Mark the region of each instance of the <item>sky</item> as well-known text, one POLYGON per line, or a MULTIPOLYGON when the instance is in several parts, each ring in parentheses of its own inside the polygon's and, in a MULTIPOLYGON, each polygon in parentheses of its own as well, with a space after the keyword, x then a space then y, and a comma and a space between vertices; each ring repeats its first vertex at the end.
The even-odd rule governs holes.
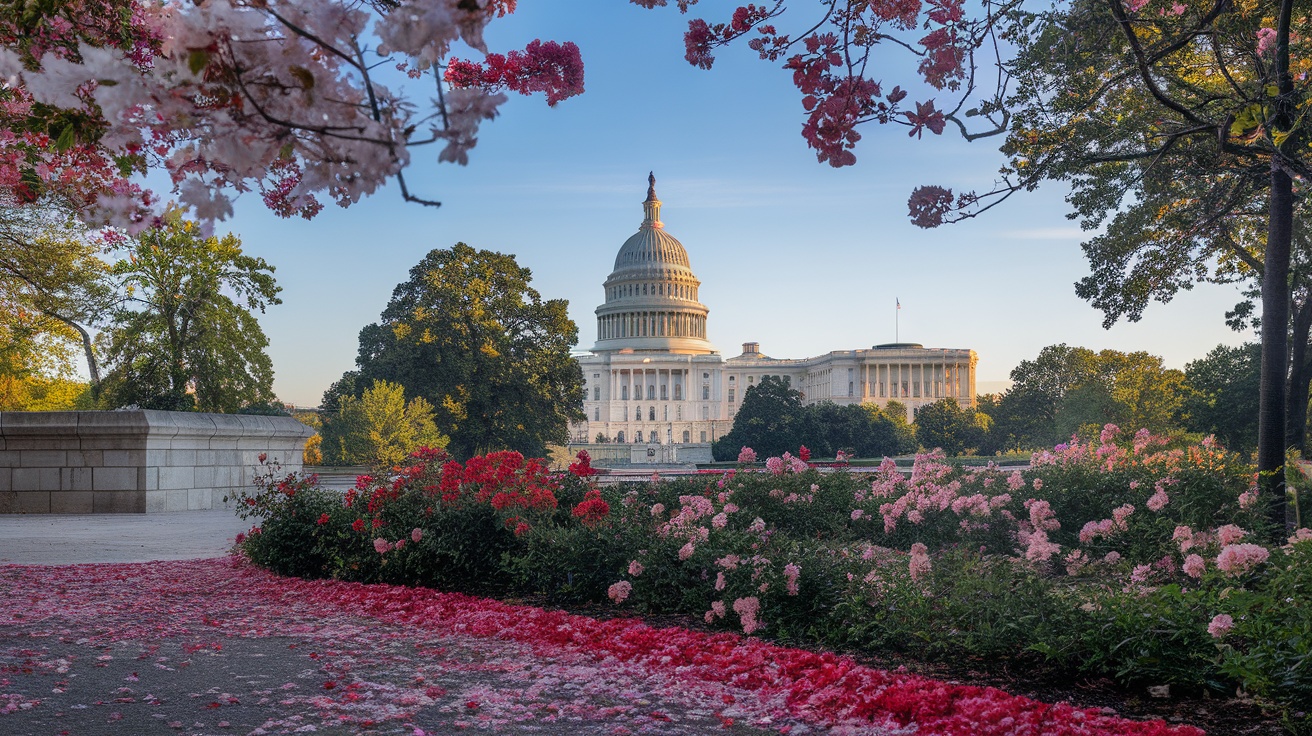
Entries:
MULTIPOLYGON (((354 366, 359 329, 377 321, 393 290, 428 251, 460 243, 514 255, 544 298, 566 298, 584 352, 596 339, 595 311, 619 247, 640 225, 649 170, 655 173, 665 227, 688 251, 709 316, 708 338, 728 358, 750 340, 773 358, 802 358, 901 340, 935 348, 971 348, 978 354, 977 383, 980 392, 1001 390, 1014 366, 1054 344, 1152 353, 1178 369, 1222 343, 1235 345, 1253 338, 1226 328, 1223 314, 1241 298, 1234 285, 1204 285, 1147 309, 1141 322, 1102 329, 1102 314, 1074 294, 1074 283, 1089 272, 1079 243, 1088 236, 1070 219, 1060 185, 1020 194, 974 220, 926 231, 909 224, 906 199, 922 183, 987 191, 1004 159, 989 139, 968 143, 953 134, 910 139, 902 126, 864 127, 855 166, 838 169, 818 163, 799 133, 805 116, 789 74, 742 46, 722 50, 711 72, 693 68, 683 58, 686 21, 673 7, 648 11, 620 0, 525 0, 514 15, 494 22, 486 33, 490 49, 504 52, 536 39, 577 42, 585 62, 585 93, 549 109, 542 98, 513 95, 498 119, 484 124, 467 167, 436 163, 437 148, 414 149, 406 180, 414 194, 443 202, 438 209, 403 202, 394 185, 345 210, 330 205, 313 221, 278 219, 252 194, 237 200, 235 217, 217 226, 240 235, 246 251, 274 264, 283 302, 260 316, 276 373, 275 390, 284 402, 316 407, 327 387, 354 366)), ((887 84, 905 80, 906 63, 889 66, 887 84)), ((721 3, 704 3, 707 12, 727 12, 721 3)))

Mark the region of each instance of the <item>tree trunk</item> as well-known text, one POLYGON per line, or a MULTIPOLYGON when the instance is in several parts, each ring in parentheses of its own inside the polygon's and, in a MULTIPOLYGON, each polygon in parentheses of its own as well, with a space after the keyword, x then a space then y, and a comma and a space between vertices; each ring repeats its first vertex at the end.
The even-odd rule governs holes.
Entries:
POLYGON ((1312 298, 1305 298, 1301 304, 1295 301, 1293 324, 1290 336, 1289 378, 1286 401, 1286 446, 1304 452, 1306 448, 1309 385, 1312 380, 1312 365, 1308 357, 1308 341, 1312 326, 1312 298))
POLYGON ((1273 157, 1272 166, 1268 238, 1265 253, 1262 287, 1262 344, 1259 413, 1258 466, 1260 486, 1270 502, 1270 519, 1273 534, 1278 536, 1285 532, 1287 508, 1284 472, 1285 452, 1285 415, 1289 322, 1289 294, 1288 279, 1292 236, 1293 204, 1292 180, 1280 165, 1278 157, 1273 157))
POLYGON ((95 356, 91 337, 87 330, 72 320, 54 312, 45 309, 41 311, 48 316, 61 322, 75 329, 80 335, 88 368, 91 394, 93 399, 98 401, 100 392, 100 379, 97 360, 95 356))

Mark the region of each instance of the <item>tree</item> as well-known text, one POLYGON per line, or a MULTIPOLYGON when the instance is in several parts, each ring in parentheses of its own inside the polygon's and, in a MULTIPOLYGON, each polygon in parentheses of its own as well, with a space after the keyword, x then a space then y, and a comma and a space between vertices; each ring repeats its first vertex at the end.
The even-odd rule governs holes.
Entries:
POLYGON ((941 448, 948 456, 956 456, 978 447, 984 436, 984 425, 975 411, 964 409, 956 399, 945 398, 931 404, 920 407, 916 415, 915 434, 920 445, 928 449, 941 448))
POLYGON ((495 117, 508 92, 544 92, 549 106, 583 91, 583 67, 577 46, 533 40, 521 52, 489 53, 483 39, 488 23, 513 11, 515 0, 373 0, 369 2, 294 0, 162 4, 119 0, 34 1, 0 7, 0 76, 15 80, 4 88, 2 118, 15 137, 0 154, 6 192, 18 203, 49 195, 66 198, 87 220, 118 225, 134 233, 159 223, 158 197, 140 188, 131 177, 152 167, 168 171, 182 205, 207 224, 231 212, 230 193, 258 189, 268 207, 281 216, 315 216, 324 194, 346 207, 395 177, 405 200, 435 204, 410 193, 402 173, 417 148, 438 145, 437 160, 465 164, 481 122, 495 117), (450 52, 457 40, 483 55, 483 61, 460 60, 450 52), (410 78, 388 78, 385 86, 374 79, 382 66, 396 66, 410 78), (426 97, 437 87, 433 104, 415 102, 426 97), (407 87, 427 83, 421 93, 407 87))
POLYGON ((422 447, 445 447, 448 440, 435 428, 433 406, 421 396, 406 402, 402 385, 385 381, 376 381, 359 397, 343 396, 339 413, 323 425, 323 458, 329 465, 348 465, 369 464, 390 467, 398 464, 413 451, 422 447))
POLYGON ((136 404, 146 408, 235 412, 248 405, 274 403, 272 365, 265 351, 268 341, 251 311, 280 303, 272 267, 261 258, 244 255, 237 236, 201 237, 198 225, 174 215, 160 228, 146 232, 134 243, 128 258, 115 264, 112 271, 122 279, 129 295, 128 305, 115 311, 105 342, 109 372, 104 381, 105 398, 110 405, 136 404))
POLYGON ((780 455, 784 452, 796 452, 811 436, 810 418, 802 403, 802 395, 779 376, 763 376, 759 382, 747 389, 731 430, 713 443, 712 452, 715 459, 726 460, 737 458, 742 446, 752 447, 760 456, 780 455))
POLYGON ((582 418, 582 374, 569 352, 577 338, 577 327, 568 317, 566 300, 545 300, 530 286, 531 272, 516 263, 514 257, 457 243, 453 248, 433 250, 411 270, 409 280, 398 285, 379 322, 361 329, 357 376, 347 375, 330 392, 355 392, 379 379, 402 384, 408 397, 423 397, 432 404, 438 429, 450 438, 449 450, 459 458, 508 448, 529 456, 542 456, 548 443, 563 443, 568 437, 568 421, 582 418))
MULTIPOLYGON (((13 334, 41 325, 45 353, 66 367, 65 351, 59 346, 72 341, 80 342, 87 367, 93 398, 99 390, 99 369, 91 332, 117 301, 118 293, 110 277, 108 264, 99 257, 104 245, 102 238, 88 236, 66 212, 52 204, 26 206, 0 206, 0 304, 0 319, 13 334)), ((24 343, 16 338, 9 346, 13 350, 24 343)))
POLYGON ((1229 449, 1246 454, 1257 448, 1258 391, 1260 382, 1260 348, 1256 343, 1232 348, 1220 344, 1202 358, 1185 365, 1186 394, 1181 409, 1183 425, 1191 431, 1213 434, 1229 449))

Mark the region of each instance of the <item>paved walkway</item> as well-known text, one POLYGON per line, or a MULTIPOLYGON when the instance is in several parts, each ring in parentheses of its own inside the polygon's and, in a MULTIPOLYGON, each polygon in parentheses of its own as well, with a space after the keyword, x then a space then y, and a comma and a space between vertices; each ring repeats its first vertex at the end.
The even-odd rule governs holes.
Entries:
POLYGON ((146 514, 46 514, 0 515, 0 563, 59 565, 96 562, 137 562, 210 558, 226 555, 237 533, 246 531, 252 524, 239 518, 230 510, 212 510, 146 514))

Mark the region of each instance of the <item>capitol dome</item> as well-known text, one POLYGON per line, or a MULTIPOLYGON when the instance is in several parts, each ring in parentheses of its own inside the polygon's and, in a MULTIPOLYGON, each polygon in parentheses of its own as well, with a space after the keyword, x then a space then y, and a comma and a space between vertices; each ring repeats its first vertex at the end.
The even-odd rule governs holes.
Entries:
POLYGON ((618 252, 612 272, 604 284, 605 302, 596 309, 598 321, 598 340, 592 351, 655 351, 705 355, 716 351, 706 338, 707 308, 698 301, 699 281, 692 272, 687 252, 680 242, 666 231, 660 219, 661 203, 655 192, 653 175, 649 175, 649 187, 644 205, 644 218, 637 233, 627 239, 618 252))

